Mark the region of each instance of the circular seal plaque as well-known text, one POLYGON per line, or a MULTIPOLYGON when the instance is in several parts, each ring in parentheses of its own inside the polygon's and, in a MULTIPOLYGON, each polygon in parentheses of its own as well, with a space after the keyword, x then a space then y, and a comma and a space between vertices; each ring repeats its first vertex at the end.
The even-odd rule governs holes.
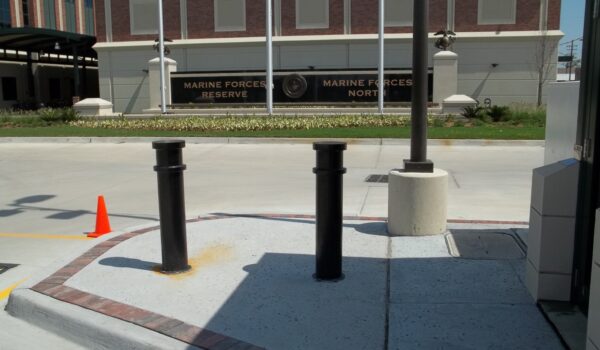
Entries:
POLYGON ((287 76, 283 79, 282 89, 285 95, 290 98, 295 98, 293 99, 299 98, 303 96, 307 89, 307 84, 306 80, 302 75, 296 74, 291 74, 287 76))

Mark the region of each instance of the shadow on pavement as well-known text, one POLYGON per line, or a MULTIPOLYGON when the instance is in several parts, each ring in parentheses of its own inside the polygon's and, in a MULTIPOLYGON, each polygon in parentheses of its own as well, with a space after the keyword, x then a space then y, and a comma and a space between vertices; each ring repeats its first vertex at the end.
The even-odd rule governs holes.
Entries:
POLYGON ((142 270, 150 271, 154 271, 156 267, 161 265, 159 263, 151 262, 132 258, 118 257, 111 257, 109 258, 105 258, 97 262, 101 265, 122 268, 128 268, 142 270))

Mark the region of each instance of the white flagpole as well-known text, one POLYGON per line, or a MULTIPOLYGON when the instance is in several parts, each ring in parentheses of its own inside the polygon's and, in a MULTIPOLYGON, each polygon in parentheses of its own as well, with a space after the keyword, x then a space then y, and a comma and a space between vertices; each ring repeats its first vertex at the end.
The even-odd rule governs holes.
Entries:
POLYGON ((379 60, 378 73, 379 77, 378 98, 378 110, 380 114, 384 114, 384 29, 385 25, 384 20, 384 0, 379 0, 379 50, 379 60))
POLYGON ((273 68, 272 45, 272 4, 271 0, 266 0, 267 5, 266 8, 266 47, 267 64, 266 89, 266 100, 267 113, 272 116, 273 110, 273 68))
POLYGON ((164 47, 164 38, 163 15, 163 7, 162 0, 158 0, 158 6, 159 28, 159 46, 160 80, 160 87, 161 109, 161 113, 164 114, 166 113, 165 78, 165 71, 164 66, 165 62, 164 47))

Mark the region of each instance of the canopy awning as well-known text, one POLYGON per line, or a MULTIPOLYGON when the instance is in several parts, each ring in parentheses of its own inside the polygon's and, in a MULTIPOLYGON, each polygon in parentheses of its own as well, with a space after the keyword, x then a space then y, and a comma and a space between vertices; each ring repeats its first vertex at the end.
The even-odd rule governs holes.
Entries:
POLYGON ((18 28, 0 28, 0 49, 44 53, 62 55, 73 55, 75 47, 79 56, 97 58, 97 54, 92 48, 96 41, 96 37, 87 35, 44 28, 26 27, 18 28))

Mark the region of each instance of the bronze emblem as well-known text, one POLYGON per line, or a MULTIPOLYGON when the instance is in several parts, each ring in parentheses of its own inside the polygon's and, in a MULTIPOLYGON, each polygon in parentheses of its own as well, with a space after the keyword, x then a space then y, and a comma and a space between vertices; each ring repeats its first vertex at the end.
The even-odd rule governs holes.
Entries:
POLYGON ((303 96, 307 89, 307 84, 306 80, 302 75, 296 74, 291 74, 287 76, 283 79, 282 89, 284 93, 287 97, 295 99, 303 96))

